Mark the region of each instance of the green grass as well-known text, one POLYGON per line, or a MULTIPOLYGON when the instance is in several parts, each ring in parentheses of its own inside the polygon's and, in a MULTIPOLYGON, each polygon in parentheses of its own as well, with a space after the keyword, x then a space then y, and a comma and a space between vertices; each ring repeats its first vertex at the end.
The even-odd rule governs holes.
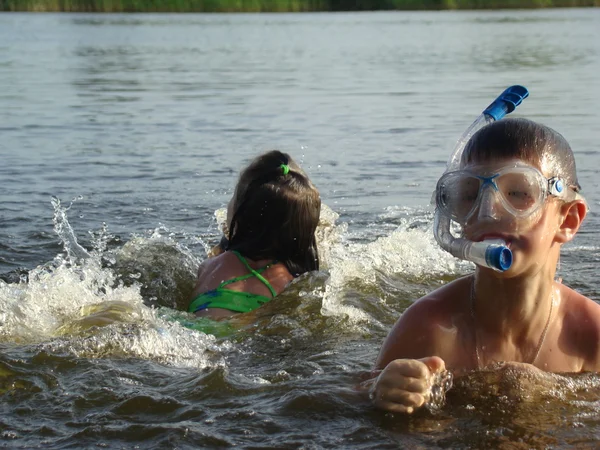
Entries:
POLYGON ((527 8, 562 7, 583 7, 600 6, 600 0, 0 0, 0 11, 48 11, 83 12, 247 12, 281 12, 326 11, 378 10, 417 10, 527 8))

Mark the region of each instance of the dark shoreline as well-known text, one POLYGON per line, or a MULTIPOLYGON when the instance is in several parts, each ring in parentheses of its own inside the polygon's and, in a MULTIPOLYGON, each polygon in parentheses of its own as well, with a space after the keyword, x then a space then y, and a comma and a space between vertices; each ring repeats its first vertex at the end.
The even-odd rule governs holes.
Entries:
POLYGON ((529 9, 567 7, 600 7, 600 0, 489 0, 342 0, 0 0, 0 12, 73 12, 124 13, 149 12, 167 13, 208 12, 337 12, 346 11, 382 11, 449 10, 529 9))

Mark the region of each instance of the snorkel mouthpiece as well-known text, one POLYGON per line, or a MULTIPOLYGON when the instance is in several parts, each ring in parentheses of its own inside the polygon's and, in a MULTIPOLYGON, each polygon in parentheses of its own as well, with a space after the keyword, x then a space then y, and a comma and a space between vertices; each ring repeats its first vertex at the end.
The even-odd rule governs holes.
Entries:
POLYGON ((506 245, 504 241, 500 240, 489 240, 491 241, 473 242, 465 249, 465 259, 473 262, 478 265, 491 268, 499 272, 503 272, 510 268, 512 264, 512 252, 506 245))
MULTIPOLYGON (((490 268, 503 273, 511 267, 513 258, 512 253, 503 240, 495 240, 475 242, 462 238, 455 238, 450 231, 451 219, 441 213, 440 209, 436 208, 434 223, 434 236, 442 248, 458 258, 473 262, 478 265, 490 268)), ((515 85, 508 88, 487 107, 466 130, 458 141, 448 161, 446 171, 456 170, 460 165, 462 154, 467 142, 475 132, 491 122, 499 120, 516 109, 529 94, 528 90, 524 86, 515 85)))

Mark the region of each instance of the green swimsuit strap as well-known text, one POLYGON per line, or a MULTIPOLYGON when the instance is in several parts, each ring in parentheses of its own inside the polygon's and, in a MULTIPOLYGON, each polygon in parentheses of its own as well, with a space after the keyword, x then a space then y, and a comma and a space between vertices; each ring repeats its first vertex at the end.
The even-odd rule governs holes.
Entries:
POLYGON ((221 283, 220 288, 232 283, 250 278, 254 276, 264 284, 268 288, 271 293, 272 297, 276 297, 277 293, 271 285, 260 273, 265 270, 271 266, 276 262, 274 261, 259 269, 254 269, 250 266, 245 258, 237 251, 233 250, 232 253, 234 253, 249 271, 251 273, 236 277, 221 283))

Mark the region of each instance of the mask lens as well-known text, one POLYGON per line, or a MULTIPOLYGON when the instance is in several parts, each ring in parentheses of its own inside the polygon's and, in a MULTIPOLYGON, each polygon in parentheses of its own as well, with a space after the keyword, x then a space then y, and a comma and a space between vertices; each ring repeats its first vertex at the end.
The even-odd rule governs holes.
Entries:
POLYGON ((513 167, 494 173, 484 173, 479 176, 477 172, 461 171, 451 172, 446 174, 439 180, 437 188, 437 205, 439 209, 458 223, 463 224, 478 206, 481 199, 482 190, 497 193, 507 213, 520 217, 524 217, 530 214, 542 204, 546 195, 545 188, 547 181, 542 174, 533 168, 525 167, 513 167))
POLYGON ((543 196, 543 191, 539 177, 536 177, 534 173, 530 173, 523 171, 504 173, 496 179, 498 188, 505 200, 513 209, 519 212, 526 212, 531 210, 538 206, 543 196))
POLYGON ((441 178, 438 184, 438 206, 456 221, 461 222, 466 218, 475 206, 479 193, 481 182, 478 178, 461 174, 452 173, 441 178))

